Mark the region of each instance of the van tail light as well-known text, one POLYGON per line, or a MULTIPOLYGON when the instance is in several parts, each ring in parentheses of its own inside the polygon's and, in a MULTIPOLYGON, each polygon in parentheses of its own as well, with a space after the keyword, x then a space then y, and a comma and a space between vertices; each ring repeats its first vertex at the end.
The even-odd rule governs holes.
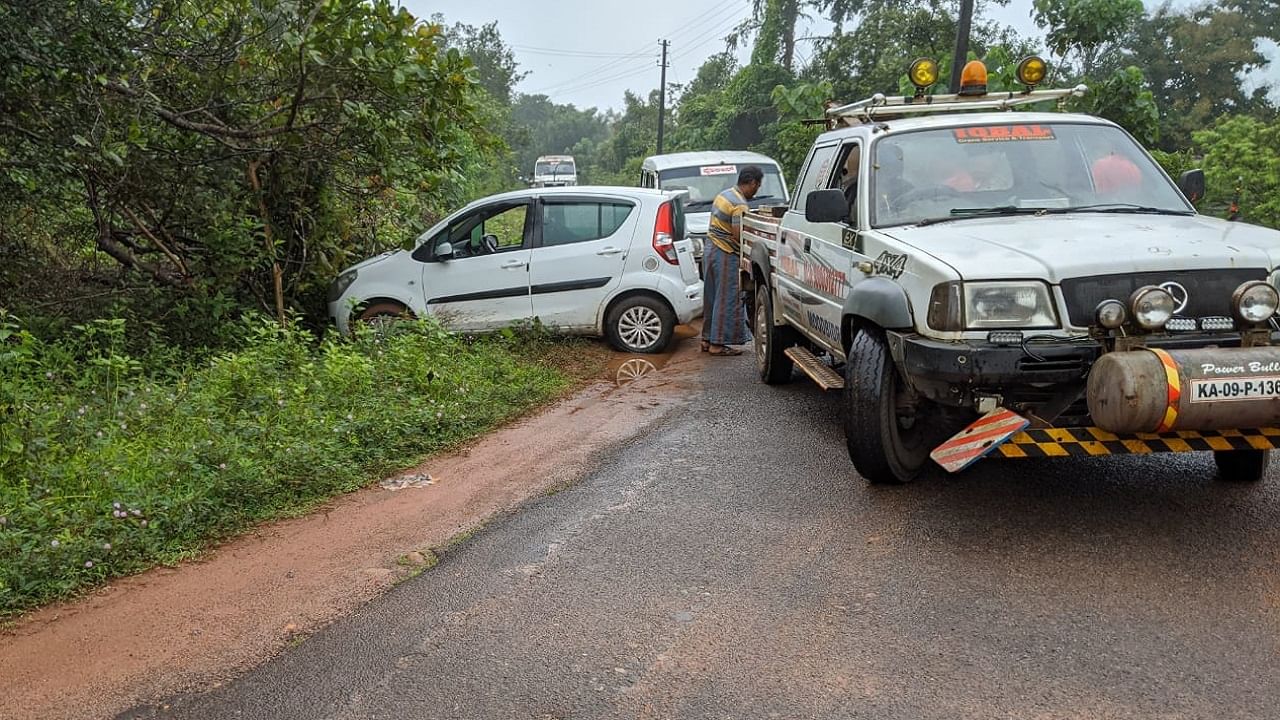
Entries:
POLYGON ((673 237, 674 233, 674 227, 673 210, 671 202, 664 202, 659 206, 655 222, 652 243, 655 252, 667 262, 672 265, 678 265, 678 259, 673 237))

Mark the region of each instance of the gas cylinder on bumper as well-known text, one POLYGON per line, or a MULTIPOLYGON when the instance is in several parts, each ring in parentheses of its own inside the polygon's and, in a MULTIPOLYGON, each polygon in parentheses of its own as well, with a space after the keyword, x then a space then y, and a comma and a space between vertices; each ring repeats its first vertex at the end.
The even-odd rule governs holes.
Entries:
POLYGON ((1162 432, 1177 430, 1214 430, 1280 426, 1280 347, 1176 350, 1141 349, 1106 354, 1092 366, 1088 377, 1087 398, 1089 410, 1095 425, 1113 433, 1162 432))

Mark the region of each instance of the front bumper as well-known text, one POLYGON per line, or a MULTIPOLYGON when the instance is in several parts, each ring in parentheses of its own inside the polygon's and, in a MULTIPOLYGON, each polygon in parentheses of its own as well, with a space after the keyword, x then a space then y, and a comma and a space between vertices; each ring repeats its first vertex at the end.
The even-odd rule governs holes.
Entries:
POLYGON ((1029 346, 1036 355, 1032 357, 1020 347, 971 342, 941 342, 914 335, 890 335, 890 343, 893 354, 909 378, 918 378, 977 388, 996 388, 1014 384, 1053 384, 1083 380, 1093 362, 1102 354, 1103 348, 1097 342, 1079 343, 1063 342, 1039 343, 1029 346))
MULTIPOLYGON (((1025 349, 1017 345, 997 345, 981 341, 949 342, 933 340, 914 334, 889 334, 890 345, 894 356, 909 377, 940 381, 977 388, 996 388, 1017 385, 1057 384, 1084 380, 1092 364, 1104 353, 1100 342, 1089 339, 1073 341, 1028 342, 1025 349)), ((1167 335, 1150 336, 1147 346, 1165 349, 1190 349, 1214 346, 1225 348, 1240 347, 1240 337, 1234 334, 1185 336, 1167 335)), ((1272 334, 1272 343, 1280 342, 1280 335, 1272 334)))

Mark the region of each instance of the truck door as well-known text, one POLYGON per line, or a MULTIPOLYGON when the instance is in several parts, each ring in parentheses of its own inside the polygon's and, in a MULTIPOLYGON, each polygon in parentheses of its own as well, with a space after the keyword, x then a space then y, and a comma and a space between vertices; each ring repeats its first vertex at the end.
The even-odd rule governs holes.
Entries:
POLYGON ((825 188, 842 190, 850 207, 842 222, 811 224, 805 242, 806 267, 810 274, 806 285, 811 303, 806 307, 806 326, 817 339, 838 355, 843 353, 841 330, 844 302, 851 288, 863 275, 855 270, 857 263, 866 259, 859 230, 860 221, 864 150, 859 139, 842 142, 825 188))
MULTIPOLYGON (((798 186, 790 208, 787 212, 780 231, 778 250, 778 266, 775 270, 778 289, 777 303, 782 314, 790 323, 802 329, 813 339, 825 345, 829 344, 830 330, 822 320, 828 313, 822 311, 822 287, 832 276, 821 264, 830 260, 824 252, 814 252, 815 237, 831 232, 827 225, 808 222, 804 217, 808 194, 815 190, 828 188, 841 147, 837 141, 814 147, 798 186)), ((838 345, 838 323, 836 335, 838 345)))

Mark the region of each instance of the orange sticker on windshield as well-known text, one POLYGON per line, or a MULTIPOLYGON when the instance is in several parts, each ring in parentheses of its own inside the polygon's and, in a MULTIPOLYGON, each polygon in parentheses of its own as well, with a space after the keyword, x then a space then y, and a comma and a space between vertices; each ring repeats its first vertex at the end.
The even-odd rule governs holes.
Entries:
POLYGON ((1026 125, 1011 125, 981 126, 958 128, 952 130, 957 143, 972 143, 1038 140, 1054 140, 1055 136, 1051 127, 1035 124, 1026 125))

